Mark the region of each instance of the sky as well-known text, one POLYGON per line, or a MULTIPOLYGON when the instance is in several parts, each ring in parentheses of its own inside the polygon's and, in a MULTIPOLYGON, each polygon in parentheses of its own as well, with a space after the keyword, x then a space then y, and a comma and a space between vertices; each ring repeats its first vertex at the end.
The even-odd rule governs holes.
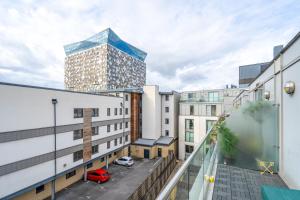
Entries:
POLYGON ((283 0, 279 1, 263 0, 238 1, 234 0, 213 0, 207 1, 197 0, 105 0, 88 0, 0 0, 0 82, 5 82, 59 88, 64 88, 64 62, 65 54, 63 49, 64 45, 85 39, 109 27, 122 39, 148 53, 145 61, 147 66, 146 84, 154 84, 159 85, 161 90, 178 90, 176 91, 222 88, 227 84, 238 84, 238 67, 242 65, 270 61, 273 57, 273 46, 281 44, 286 45, 300 30, 300 5, 299 0, 283 0))

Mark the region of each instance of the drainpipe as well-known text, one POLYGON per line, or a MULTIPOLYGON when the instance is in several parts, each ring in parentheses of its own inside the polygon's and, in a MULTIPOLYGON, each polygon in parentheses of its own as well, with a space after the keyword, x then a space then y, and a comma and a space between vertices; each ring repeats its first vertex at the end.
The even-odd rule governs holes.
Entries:
POLYGON ((51 200, 55 200, 55 184, 57 172, 57 168, 56 163, 57 154, 56 137, 56 109, 57 99, 52 99, 53 108, 54 114, 54 128, 53 126, 54 130, 54 180, 52 180, 51 195, 51 200))
POLYGON ((123 96, 123 97, 122 101, 123 99, 122 107, 123 113, 122 111, 123 116, 122 125, 123 132, 122 141, 123 145, 122 152, 123 155, 121 156, 124 156, 124 152, 125 140, 125 99, 124 99, 126 94, 124 91, 123 96))

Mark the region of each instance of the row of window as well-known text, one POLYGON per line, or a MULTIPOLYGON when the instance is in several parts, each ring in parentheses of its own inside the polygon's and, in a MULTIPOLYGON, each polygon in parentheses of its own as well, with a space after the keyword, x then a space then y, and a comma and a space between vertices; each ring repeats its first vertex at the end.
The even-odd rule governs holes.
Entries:
MULTIPOLYGON (((194 120, 192 119, 186 119, 185 122, 185 141, 188 142, 194 142, 194 120)), ((206 134, 209 131, 215 122, 215 120, 206 120, 206 134)))
MULTIPOLYGON (((79 160, 83 159, 83 150, 80 150, 73 153, 73 162, 75 162, 79 160)), ((96 145, 92 146, 92 154, 100 153, 99 152, 99 145, 96 145)), ((119 139, 119 144, 122 144, 123 140, 123 139, 121 136, 120 138, 118 138, 114 139, 114 146, 117 146, 118 144, 118 139, 119 139)), ((108 141, 107 144, 107 149, 110 149, 111 147, 111 141, 108 141)), ((128 142, 128 135, 126 135, 125 138, 125 142, 128 142)))
MULTIPOLYGON (((111 141, 107 141, 107 149, 110 149, 111 145, 111 141)), ((117 146, 118 144, 118 139, 116 139, 118 138, 114 139, 114 146, 117 146)), ((119 140, 119 144, 122 144, 122 139, 124 138, 120 137, 119 140)), ((125 138, 125 142, 128 142, 128 135, 126 135, 125 138)))
MULTIPOLYGON (((206 115, 209 116, 216 116, 216 105, 206 105, 206 115)), ((194 105, 190 105, 189 110, 190 115, 194 115, 195 114, 194 109, 194 105)))
MULTIPOLYGON (((78 129, 80 130, 74 130, 73 133, 73 140, 82 139, 83 137, 83 129, 78 129)), ((99 128, 97 125, 96 127, 92 127, 92 136, 99 135, 99 128)), ((115 131, 118 130, 118 123, 115 123, 114 125, 114 129, 115 131)), ((123 123, 119 123, 119 129, 122 129, 123 127, 123 123)), ((107 125, 107 132, 110 132, 110 126, 112 125, 107 125)), ((128 128, 128 122, 125 122, 125 128, 128 128)))
MULTIPOLYGON (((117 131, 118 129, 118 123, 115 123, 114 126, 114 130, 117 131)), ((111 128, 110 130, 111 125, 107 125, 107 132, 110 132, 111 128)), ((122 123, 119 124, 119 129, 122 129, 124 127, 122 125, 124 124, 122 123)), ((128 122, 125 122, 125 128, 128 128, 128 122)))
MULTIPOLYGON (((83 116, 83 108, 74 108, 74 118, 82 118, 83 116)), ((99 117, 99 108, 92 108, 92 117, 99 117)), ((107 108, 107 116, 110 116, 111 114, 111 108, 107 108)), ((118 115, 118 108, 114 108, 114 114, 115 116, 118 115)), ((119 108, 119 115, 122 115, 123 113, 123 109, 121 108, 119 108)), ((128 115, 128 110, 129 112, 128 108, 125 108, 125 115, 128 115)))

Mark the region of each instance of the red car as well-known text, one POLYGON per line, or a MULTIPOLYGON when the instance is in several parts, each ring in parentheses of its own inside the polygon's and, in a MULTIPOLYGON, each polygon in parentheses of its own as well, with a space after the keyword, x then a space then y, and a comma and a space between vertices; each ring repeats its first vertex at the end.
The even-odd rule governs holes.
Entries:
POLYGON ((100 168, 100 169, 89 171, 87 173, 87 179, 93 181, 100 183, 101 183, 105 182, 109 180, 111 176, 110 175, 106 170, 100 168))

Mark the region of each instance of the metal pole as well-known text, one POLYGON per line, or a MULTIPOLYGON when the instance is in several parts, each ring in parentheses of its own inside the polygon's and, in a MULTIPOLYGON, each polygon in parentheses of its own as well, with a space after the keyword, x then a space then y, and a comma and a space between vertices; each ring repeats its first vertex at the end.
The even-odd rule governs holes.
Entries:
POLYGON ((122 156, 124 156, 124 152, 125 138, 125 122, 124 124, 125 120, 125 108, 124 110, 125 106, 125 100, 124 102, 125 94, 126 94, 124 91, 123 96, 123 100, 122 107, 123 113, 122 111, 123 117, 123 121, 122 119, 123 126, 122 124, 123 132, 123 137, 122 135, 123 139, 122 137, 123 145, 122 152, 122 156))
POLYGON ((56 138, 56 109, 57 99, 52 99, 52 101, 54 112, 54 128, 53 126, 54 130, 54 180, 52 180, 51 195, 51 200, 55 200, 56 199, 55 196, 55 184, 57 171, 56 160, 57 156, 56 151, 57 151, 56 138))

